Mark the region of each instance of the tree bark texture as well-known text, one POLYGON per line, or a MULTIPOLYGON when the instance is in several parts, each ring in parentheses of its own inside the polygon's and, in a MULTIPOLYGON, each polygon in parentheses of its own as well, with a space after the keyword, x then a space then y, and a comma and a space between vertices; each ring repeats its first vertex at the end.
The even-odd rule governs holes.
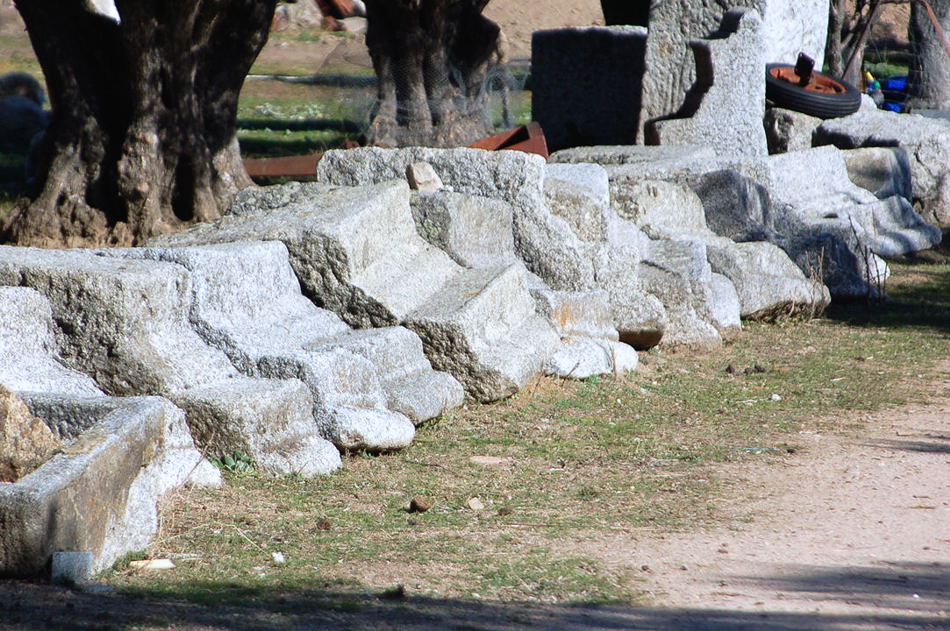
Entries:
POLYGON ((500 27, 480 14, 489 0, 367 0, 366 5, 368 22, 366 40, 377 77, 378 101, 367 135, 368 143, 380 146, 459 146, 466 145, 493 132, 486 111, 487 81, 492 66, 501 60, 500 27))
POLYGON ((190 224, 219 217, 238 190, 252 184, 242 164, 236 138, 238 96, 246 74, 266 41, 277 0, 116 0, 121 24, 86 10, 84 0, 16 0, 46 79, 53 112, 50 126, 34 148, 37 178, 28 203, 22 204, 4 226, 6 240, 25 245, 50 246, 134 245, 156 235, 176 231, 190 224))
MULTIPOLYGON (((912 51, 912 61, 910 69, 908 87, 909 94, 908 105, 913 109, 950 109, 950 54, 946 51, 940 38, 936 32, 924 6, 915 1, 912 5, 909 29, 909 35, 912 51)), ((950 38, 950 0, 928 0, 946 37, 950 38)))
POLYGON ((828 65, 828 71, 831 76, 848 81, 859 88, 863 82, 863 72, 864 42, 860 40, 860 34, 871 19, 871 4, 866 0, 832 0, 829 4, 829 23, 826 44, 825 60, 828 65), (846 64, 854 53, 855 57, 847 76, 845 76, 846 64), (855 49, 860 43, 860 48, 855 55, 855 49))

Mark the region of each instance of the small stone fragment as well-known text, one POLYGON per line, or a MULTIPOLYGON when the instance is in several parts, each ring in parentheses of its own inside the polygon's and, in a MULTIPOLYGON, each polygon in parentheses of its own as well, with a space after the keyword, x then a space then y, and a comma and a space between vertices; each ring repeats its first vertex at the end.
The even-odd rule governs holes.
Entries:
POLYGON ((484 510, 485 505, 478 497, 473 497, 468 500, 467 504, 471 510, 477 511, 484 510))
POLYGON ((14 482, 40 467, 61 447, 61 442, 42 420, 31 415, 24 402, 14 393, 0 385, 0 482, 14 482))
POLYGON ((392 588, 387 589, 379 595, 379 599, 390 600, 399 600, 406 597, 406 592, 405 587, 401 584, 400 584, 392 588))
POLYGON ((408 512, 413 513, 423 513, 429 510, 432 506, 431 502, 421 497, 414 497, 409 504, 408 512))
POLYGON ((473 456, 468 459, 469 461, 475 464, 490 467, 500 467, 510 464, 510 459, 508 458, 488 456, 473 456))
POLYGON ((431 164, 427 162, 413 162, 406 169, 406 176, 411 189, 422 192, 435 192, 443 188, 443 183, 431 164))
POLYGON ((170 559, 148 559, 146 560, 134 560, 129 563, 130 568, 144 570, 168 570, 176 568, 174 564, 170 559))
POLYGON ((89 582, 94 577, 94 559, 91 551, 57 551, 52 555, 51 580, 54 584, 79 586, 89 582))

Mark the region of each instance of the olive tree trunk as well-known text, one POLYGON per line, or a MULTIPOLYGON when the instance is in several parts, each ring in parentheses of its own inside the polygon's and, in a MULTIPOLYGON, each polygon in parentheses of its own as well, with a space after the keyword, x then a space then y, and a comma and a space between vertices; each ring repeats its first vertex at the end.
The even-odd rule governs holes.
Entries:
MULTIPOLYGON (((950 58, 925 9, 919 2, 913 2, 909 27, 909 36, 913 55, 910 69, 908 85, 909 96, 908 103, 912 109, 950 109, 950 58)), ((944 32, 944 37, 950 38, 950 0, 928 0, 944 32)))
POLYGON ((20 205, 3 227, 7 239, 20 244, 44 246, 75 246, 128 245, 220 216, 237 191, 251 183, 241 161, 236 139, 237 101, 245 76, 265 42, 277 0, 115 0, 121 23, 87 10, 85 0, 16 0, 45 76, 53 112, 50 127, 34 148, 36 179, 28 202, 20 205))
POLYGON ((489 0, 367 0, 367 43, 377 77, 378 105, 367 134, 368 143, 380 146, 462 146, 489 134, 492 130, 486 111, 488 74, 492 66, 502 59, 500 27, 480 14, 489 0))

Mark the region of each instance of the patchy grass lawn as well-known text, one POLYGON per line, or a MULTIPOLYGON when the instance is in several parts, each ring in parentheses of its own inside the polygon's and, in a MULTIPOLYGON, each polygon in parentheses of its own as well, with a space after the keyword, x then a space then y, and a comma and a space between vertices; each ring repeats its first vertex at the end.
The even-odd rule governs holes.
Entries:
POLYGON ((146 555, 173 558, 179 566, 172 573, 142 573, 119 566, 105 579, 123 591, 150 596, 164 595, 209 604, 245 604, 280 609, 360 607, 371 599, 414 595, 465 600, 568 602, 634 602, 641 598, 636 579, 584 557, 580 542, 610 531, 687 529, 720 519, 717 501, 725 486, 719 474, 733 462, 773 458, 800 449, 800 432, 855 431, 865 413, 912 399, 916 375, 926 378, 935 361, 950 355, 950 263, 899 264, 890 283, 891 303, 836 307, 823 319, 747 325, 739 339, 714 353, 700 355, 644 353, 640 369, 619 379, 591 379, 581 382, 542 379, 507 401, 489 405, 470 404, 420 428, 411 448, 388 455, 350 454, 341 473, 315 479, 228 473, 225 490, 182 492, 165 507, 162 535, 146 555), (413 497, 432 503, 425 513, 407 512, 413 497))

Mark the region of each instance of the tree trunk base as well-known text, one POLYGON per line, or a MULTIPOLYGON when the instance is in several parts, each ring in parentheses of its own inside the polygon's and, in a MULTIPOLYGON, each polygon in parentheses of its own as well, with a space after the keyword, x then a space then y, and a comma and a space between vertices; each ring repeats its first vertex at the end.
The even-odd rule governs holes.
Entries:
POLYGON ((163 0, 119 3, 121 22, 88 11, 87 3, 52 0, 16 0, 47 81, 53 112, 50 124, 30 157, 37 175, 30 199, 21 203, 3 224, 3 237, 14 244, 44 247, 95 247, 140 245, 150 238, 220 217, 240 189, 253 185, 242 164, 236 136, 238 98, 244 79, 266 40, 277 0, 193 0, 187 4, 163 0))

